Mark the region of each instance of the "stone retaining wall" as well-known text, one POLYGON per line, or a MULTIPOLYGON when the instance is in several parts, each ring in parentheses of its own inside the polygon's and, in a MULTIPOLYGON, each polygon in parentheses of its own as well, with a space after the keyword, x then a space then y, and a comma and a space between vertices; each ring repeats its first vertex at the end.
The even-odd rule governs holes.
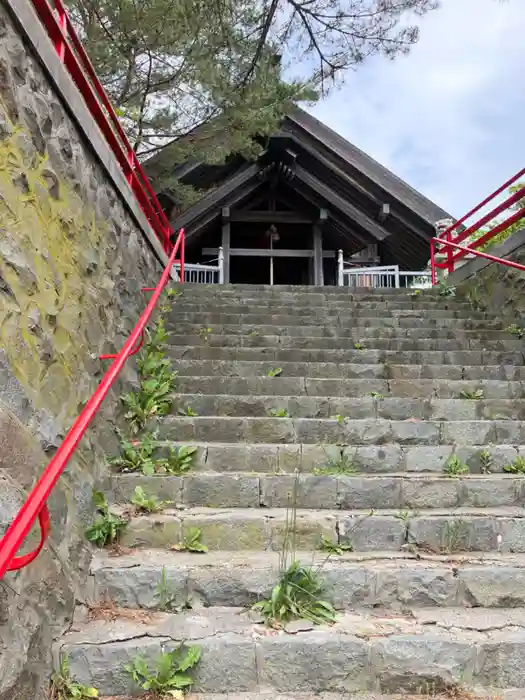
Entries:
MULTIPOLYGON (((0 6, 0 534, 4 531, 31 486, 99 382, 104 366, 97 355, 119 347, 138 319, 145 303, 139 287, 157 283, 164 256, 103 140, 27 0, 9 0, 0 6)), ((91 555, 82 532, 91 516, 92 488, 103 476, 105 451, 114 445, 113 415, 120 387, 115 388, 50 499, 53 528, 50 544, 34 564, 19 573, 8 574, 0 584, 0 700, 31 700, 44 698, 50 668, 51 641, 70 622, 75 600, 86 600, 86 577, 91 555)), ((133 367, 126 369, 128 379, 132 377, 133 367)), ((36 533, 25 549, 38 539, 36 533)))

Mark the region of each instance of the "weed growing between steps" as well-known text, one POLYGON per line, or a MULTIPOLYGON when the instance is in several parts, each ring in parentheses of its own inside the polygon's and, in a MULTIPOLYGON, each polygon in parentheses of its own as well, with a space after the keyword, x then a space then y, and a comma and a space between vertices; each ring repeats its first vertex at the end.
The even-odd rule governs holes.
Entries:
POLYGON ((278 408, 276 409, 272 409, 268 411, 268 415, 269 417, 280 418, 287 418, 291 417, 287 409, 283 408, 278 408))
POLYGON ((469 473, 469 468, 467 464, 463 462, 455 455, 451 455, 446 462, 444 466, 444 475, 451 477, 458 477, 469 473))
POLYGON ((298 561, 296 555, 298 473, 296 473, 290 501, 287 509, 282 548, 279 554, 279 578, 268 599, 260 601, 251 608, 261 613, 269 625, 278 628, 291 621, 301 619, 308 620, 314 624, 332 624, 335 620, 335 610, 329 602, 322 600, 321 596, 324 588, 324 584, 320 574, 322 566, 316 567, 305 565, 298 561))
POLYGON ((460 398, 468 400, 482 400, 486 397, 483 389, 479 389, 477 390, 464 390, 460 392, 460 398))
POLYGON ((512 324, 505 329, 508 333, 519 339, 523 339, 525 335, 525 329, 520 326, 516 324, 512 324))
POLYGON ((131 502, 136 509, 138 513, 158 513, 171 504, 171 501, 162 501, 152 494, 151 496, 147 495, 143 488, 139 486, 137 486, 132 497, 131 502))
POLYGON ((52 675, 49 700, 83 700, 87 698, 98 698, 99 694, 97 689, 93 687, 89 687, 74 681, 70 676, 69 661, 67 655, 63 655, 60 660, 59 670, 52 675))
POLYGON ((325 463, 320 466, 313 469, 313 474, 317 476, 355 475, 357 472, 357 467, 353 459, 344 452, 344 447, 339 447, 339 453, 334 457, 329 456, 325 449, 323 448, 326 458, 325 463))
POLYGON ((493 458, 488 450, 481 450, 478 454, 480 465, 480 469, 482 474, 490 474, 493 466, 493 458))
POLYGON ((198 528, 190 528, 188 532, 184 537, 182 541, 170 547, 172 551, 183 552, 185 551, 195 553, 204 553, 208 552, 208 547, 201 542, 202 530, 198 528))
POLYGON ((121 454, 108 460, 109 464, 124 473, 139 472, 147 476, 152 476, 156 474, 165 475, 181 475, 187 473, 192 467, 197 451, 197 447, 188 446, 184 447, 163 446, 157 439, 157 433, 144 433, 140 438, 128 440, 121 437, 121 454), (168 456, 161 456, 163 448, 168 456))
POLYGON ((180 612, 184 610, 192 609, 191 600, 187 599, 183 601, 178 601, 178 592, 176 587, 168 579, 167 568, 163 566, 160 578, 155 588, 155 607, 162 612, 180 612))
POLYGON ((196 646, 187 647, 183 643, 172 651, 161 653, 156 660, 153 669, 144 657, 139 655, 123 667, 137 685, 143 690, 150 693, 151 697, 171 697, 179 700, 183 699, 183 691, 189 688, 193 683, 193 679, 189 672, 199 663, 201 652, 200 647, 196 646))
POLYGON ((503 467, 504 472, 514 474, 525 474, 525 458, 519 455, 513 462, 503 467))
POLYGON ((91 542, 99 547, 103 547, 114 544, 118 544, 120 538, 127 526, 127 522, 124 518, 112 514, 109 510, 109 506, 105 495, 99 491, 94 491, 93 496, 93 504, 98 514, 98 516, 90 527, 86 531, 86 538, 91 542))
POLYGON ((445 281, 439 281, 437 286, 438 288, 438 292, 439 296, 444 297, 456 297, 456 287, 448 285, 445 281))
POLYGON ((351 544, 339 543, 326 537, 327 536, 322 535, 320 545, 319 547, 320 551, 323 551, 333 555, 341 556, 345 553, 354 551, 351 544))

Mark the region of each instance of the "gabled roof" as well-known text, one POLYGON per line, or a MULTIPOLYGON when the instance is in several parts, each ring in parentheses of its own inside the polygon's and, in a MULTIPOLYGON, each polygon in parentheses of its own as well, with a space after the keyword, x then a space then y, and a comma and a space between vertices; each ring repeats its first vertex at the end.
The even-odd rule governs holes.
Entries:
POLYGON ((283 120, 279 131, 269 139, 266 150, 255 163, 249 163, 239 156, 234 156, 223 166, 211 166, 195 161, 170 164, 168 149, 146 162, 144 168, 153 180, 162 172, 198 187, 202 183, 213 187, 197 203, 172 219, 174 228, 185 227, 190 245, 220 219, 223 207, 236 207, 263 191, 270 179, 278 178, 278 193, 282 198, 291 197, 301 208, 314 207, 327 209, 330 217, 324 233, 336 246, 343 248, 348 255, 371 243, 381 242, 384 258, 407 269, 420 269, 429 258, 429 242, 434 233, 434 222, 449 215, 390 171, 302 109, 294 108, 283 120))

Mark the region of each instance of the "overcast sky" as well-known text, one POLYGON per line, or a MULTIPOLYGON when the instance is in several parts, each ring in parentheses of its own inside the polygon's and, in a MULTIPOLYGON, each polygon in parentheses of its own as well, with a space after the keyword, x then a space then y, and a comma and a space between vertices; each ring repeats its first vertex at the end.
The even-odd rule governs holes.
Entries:
POLYGON ((348 76, 345 85, 312 110, 318 118, 408 182, 454 216, 458 218, 525 165, 525 0, 442 0, 442 8, 424 18, 421 24, 421 38, 410 54, 391 62, 385 59, 373 59, 348 76))

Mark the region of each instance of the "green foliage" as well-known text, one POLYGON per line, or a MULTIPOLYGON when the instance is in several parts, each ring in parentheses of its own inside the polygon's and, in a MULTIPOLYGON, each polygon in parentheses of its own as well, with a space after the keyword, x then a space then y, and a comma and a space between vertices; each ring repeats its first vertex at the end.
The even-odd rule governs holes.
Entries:
POLYGON ((378 400, 381 400, 385 398, 385 396, 378 392, 372 391, 365 395, 378 400))
POLYGON ((268 370, 267 375, 267 377, 272 377, 270 378, 278 377, 281 375, 283 370, 280 368, 276 368, 268 370))
POLYGON ((453 477, 457 477, 469 473, 469 469, 468 465, 464 463, 455 455, 451 455, 445 464, 444 468, 444 472, 446 476, 453 477))
POLYGON ((339 425, 344 425, 346 419, 344 415, 340 414, 335 414, 337 415, 331 416, 332 421, 333 420, 335 420, 337 421, 339 425))
POLYGON ((503 470, 508 473, 519 474, 525 474, 525 458, 519 455, 513 462, 503 467, 503 470))
POLYGON ((209 339, 210 334, 212 334, 212 328, 204 326, 199 329, 199 336, 202 338, 206 341, 209 339))
MULTIPOLYGON (((410 24, 411 19, 434 8, 435 0, 403 0, 381 3, 379 10, 375 0, 361 0, 347 5, 317 0, 286 0, 282 3, 232 1, 227 3, 211 3, 204 0, 152 0, 148 2, 123 2, 119 0, 68 0, 68 7, 95 68, 137 150, 144 154, 153 153, 165 143, 172 144, 163 162, 157 164, 158 174, 165 177, 166 163, 179 163, 186 158, 204 159, 210 162, 223 162, 230 153, 256 154, 261 146, 253 137, 259 135, 261 141, 275 131, 282 116, 297 102, 315 100, 343 77, 344 73, 376 53, 392 58, 407 51, 418 39, 418 29, 410 24), (178 142, 179 137, 198 128, 198 137, 178 142), (287 57, 286 73, 281 70, 279 58, 282 53, 287 57)), ((177 202, 190 196, 179 184, 177 191, 177 202)))
POLYGON ((204 553, 208 552, 208 547, 201 542, 202 530, 198 528, 190 528, 180 543, 173 545, 171 549, 174 551, 188 551, 194 553, 204 553))
POLYGON ((483 389, 478 389, 476 390, 464 390, 460 392, 460 398, 468 400, 482 400, 486 397, 483 389))
POLYGON ((109 510, 109 506, 105 495, 99 491, 93 491, 93 503, 99 516, 86 531, 86 538, 91 542, 100 547, 103 547, 109 544, 117 543, 127 525, 127 521, 121 517, 111 514, 109 510))
POLYGON ((170 412, 172 404, 171 396, 174 388, 173 379, 153 377, 142 381, 138 390, 130 392, 121 397, 121 399, 126 409, 125 417, 128 421, 132 434, 138 434, 141 429, 145 428, 149 421, 166 415, 170 412))
POLYGON ((60 665, 59 670, 52 674, 50 694, 50 700, 83 700, 87 698, 95 698, 99 697, 98 690, 94 688, 83 685, 72 680, 70 674, 68 655, 63 655, 60 660, 60 665))
POLYGON ((291 417, 287 409, 283 408, 278 408, 276 409, 272 409, 268 411, 268 415, 271 417, 280 418, 287 418, 291 417))
POLYGON ((324 535, 321 535, 320 550, 323 551, 328 552, 329 554, 341 556, 346 552, 352 552, 354 547, 350 544, 339 543, 328 538, 324 535))
POLYGON ((344 452, 344 448, 341 447, 336 457, 330 457, 325 450, 326 462, 319 467, 314 468, 313 473, 318 476, 325 475, 353 475, 357 473, 357 468, 353 459, 344 452))
POLYGON ((109 464, 121 471, 127 472, 138 471, 149 477, 158 474, 182 475, 191 469, 199 448, 192 446, 174 447, 170 445, 167 449, 169 454, 165 457, 158 456, 160 446, 155 433, 147 433, 142 438, 131 441, 121 438, 121 454, 108 460, 109 464))
POLYGON ((279 578, 268 599, 257 602, 252 608, 263 615, 267 623, 273 626, 278 626, 295 619, 307 619, 315 624, 330 623, 335 622, 335 612, 331 604, 321 599, 324 586, 320 574, 320 568, 315 569, 310 566, 305 566, 298 561, 296 555, 298 473, 296 473, 292 492, 286 514, 285 529, 283 536, 283 542, 279 555, 279 578))
POLYGON ((175 590, 173 585, 168 581, 167 572, 165 567, 163 566, 160 579, 156 586, 155 593, 156 607, 160 610, 166 612, 174 609, 177 596, 176 590, 175 590))
POLYGON ((365 345, 362 341, 356 341, 353 346, 355 350, 361 350, 365 349, 366 346, 365 345))
POLYGON ((444 297, 456 297, 456 287, 448 285, 446 282, 441 280, 439 281, 437 286, 438 288, 438 292, 439 296, 444 297))
POLYGON ((186 408, 181 408, 178 410, 178 414, 182 416, 193 417, 198 417, 199 414, 194 410, 193 410, 191 406, 187 406, 186 408))
POLYGON ((446 523, 443 533, 441 545, 441 554, 451 554, 458 553, 462 551, 468 551, 470 547, 470 529, 468 523, 459 517, 453 521, 446 523))
POLYGON ((324 586, 318 572, 311 567, 303 565, 295 559, 287 569, 281 572, 277 585, 273 588, 270 598, 254 604, 253 609, 259 612, 271 623, 284 623, 297 619, 306 619, 315 624, 331 623, 335 622, 335 612, 331 604, 319 598, 324 586))
POLYGON ((483 450, 478 453, 478 456, 480 461, 481 473, 484 474, 490 474, 493 464, 493 460, 491 455, 488 450, 483 450))
POLYGON ((150 513, 154 513, 159 512, 169 505, 170 501, 165 501, 159 500, 155 495, 148 496, 141 486, 136 486, 131 502, 137 509, 139 512, 150 513))
POLYGON ((525 335, 525 329, 520 326, 516 324, 512 324, 506 328, 506 331, 519 339, 523 339, 525 335))
POLYGON ((131 662, 124 665, 124 669, 139 686, 143 690, 158 696, 170 696, 180 700, 183 696, 181 691, 192 686, 193 678, 187 672, 194 668, 200 660, 200 647, 195 646, 187 647, 182 644, 170 652, 164 652, 157 658, 153 670, 143 656, 137 656, 131 662))

